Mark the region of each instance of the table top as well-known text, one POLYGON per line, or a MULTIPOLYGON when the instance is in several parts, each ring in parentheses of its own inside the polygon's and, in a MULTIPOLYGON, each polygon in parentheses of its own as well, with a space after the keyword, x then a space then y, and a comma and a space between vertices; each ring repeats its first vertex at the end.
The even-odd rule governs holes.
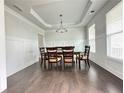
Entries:
MULTIPOLYGON (((58 48, 57 52, 58 54, 62 54, 63 53, 62 49, 65 48, 66 48, 70 47, 75 48, 75 46, 58 46, 54 47, 41 47, 45 49, 45 53, 47 53, 46 48, 58 48)), ((82 51, 74 51, 74 54, 78 54, 82 53, 82 51)))

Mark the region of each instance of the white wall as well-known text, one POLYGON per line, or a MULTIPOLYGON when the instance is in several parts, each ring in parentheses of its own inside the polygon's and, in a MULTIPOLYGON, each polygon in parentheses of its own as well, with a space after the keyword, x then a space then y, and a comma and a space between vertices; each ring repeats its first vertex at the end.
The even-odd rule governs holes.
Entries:
POLYGON ((39 48, 44 46, 44 36, 40 34, 38 34, 38 44, 39 48))
POLYGON ((7 88, 6 74, 6 58, 5 45, 5 35, 4 22, 4 0, 0 0, 0 93, 7 88))
POLYGON ((75 46, 75 51, 82 51, 83 49, 83 47, 85 43, 85 33, 83 32, 85 32, 83 28, 76 28, 78 29, 74 28, 72 29, 68 29, 68 32, 62 33, 58 33, 54 31, 47 31, 45 34, 46 46, 49 46, 47 47, 52 46, 75 46))
POLYGON ((38 33, 40 33, 44 35, 44 30, 38 27, 17 13, 6 6, 5 9, 5 14, 6 36, 6 44, 7 64, 7 76, 9 76, 23 69, 28 66, 29 66, 38 61, 39 56, 38 41, 38 33))
MULTIPOLYGON (((123 62, 118 60, 112 59, 107 57, 107 52, 106 37, 106 13, 114 7, 120 0, 109 0, 106 4, 96 15, 88 24, 87 26, 87 30, 91 25, 95 24, 96 28, 96 52, 95 54, 91 53, 90 55, 90 59, 92 60, 102 67, 106 69, 115 75, 122 79, 123 77, 123 62)), ((87 32, 88 34, 88 31, 87 32)), ((87 38, 88 40, 88 37, 87 38)))

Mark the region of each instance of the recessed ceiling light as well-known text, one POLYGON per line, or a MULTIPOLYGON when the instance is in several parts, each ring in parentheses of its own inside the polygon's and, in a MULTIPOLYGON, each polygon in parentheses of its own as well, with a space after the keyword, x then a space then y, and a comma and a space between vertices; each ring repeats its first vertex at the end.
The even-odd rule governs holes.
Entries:
POLYGON ((92 10, 87 13, 90 15, 96 13, 94 12, 96 11, 92 10))
POLYGON ((91 9, 90 13, 94 13, 96 11, 92 10, 91 9))

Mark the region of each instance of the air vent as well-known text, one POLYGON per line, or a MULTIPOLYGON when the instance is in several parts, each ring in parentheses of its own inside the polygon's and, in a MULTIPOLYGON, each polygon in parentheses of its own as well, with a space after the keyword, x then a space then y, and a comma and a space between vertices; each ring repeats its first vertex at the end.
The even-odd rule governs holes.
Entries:
POLYGON ((22 12, 22 9, 17 6, 18 5, 14 5, 12 6, 18 10, 18 11, 22 12))

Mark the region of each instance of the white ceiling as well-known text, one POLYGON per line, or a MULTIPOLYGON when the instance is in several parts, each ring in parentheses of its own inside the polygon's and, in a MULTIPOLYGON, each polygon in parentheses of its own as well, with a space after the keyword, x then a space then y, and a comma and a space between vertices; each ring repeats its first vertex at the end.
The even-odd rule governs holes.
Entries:
POLYGON ((59 18, 59 14, 63 14, 63 19, 64 23, 70 24, 74 24, 79 22, 80 19, 82 14, 85 7, 88 2, 88 0, 63 0, 65 1, 52 3, 50 4, 34 6, 34 10, 42 17, 40 18, 43 18, 46 23, 54 25, 52 24, 58 24, 60 19, 59 18))
POLYGON ((25 17, 37 25, 45 29, 54 29, 59 24, 60 20, 59 15, 62 14, 63 14, 63 23, 68 27, 80 27, 85 26, 98 10, 103 7, 103 5, 109 0, 5 0, 5 4, 25 17), (96 12, 93 14, 89 14, 91 10, 94 10, 96 12), (22 10, 23 11, 20 11, 13 6, 16 6, 22 10))

